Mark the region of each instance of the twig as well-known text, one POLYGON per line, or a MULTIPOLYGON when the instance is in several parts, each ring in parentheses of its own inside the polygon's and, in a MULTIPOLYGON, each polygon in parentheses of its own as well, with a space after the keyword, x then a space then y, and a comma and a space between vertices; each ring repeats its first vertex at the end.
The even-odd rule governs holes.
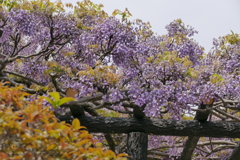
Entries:
POLYGON ((56 91, 60 92, 61 94, 65 94, 65 93, 58 85, 56 80, 57 76, 58 75, 53 75, 49 74, 51 78, 51 80, 53 84, 56 89, 56 91))
POLYGON ((237 121, 240 121, 240 119, 231 115, 226 113, 227 112, 224 112, 219 109, 215 108, 214 110, 224 115, 237 121))

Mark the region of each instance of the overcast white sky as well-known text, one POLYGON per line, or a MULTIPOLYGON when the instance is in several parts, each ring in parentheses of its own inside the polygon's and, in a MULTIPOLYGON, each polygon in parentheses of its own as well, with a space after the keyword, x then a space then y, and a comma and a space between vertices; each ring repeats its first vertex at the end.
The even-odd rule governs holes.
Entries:
MULTIPOLYGON (((221 36, 231 33, 230 30, 234 31, 236 33, 240 33, 240 0, 90 0, 97 4, 104 4, 104 9, 107 13, 111 14, 114 9, 118 9, 123 10, 126 8, 132 13, 134 19, 138 18, 151 23, 153 31, 159 34, 166 34, 165 26, 175 19, 181 18, 186 25, 188 24, 195 28, 199 32, 194 38, 207 50, 204 52, 208 52, 212 46, 212 39, 221 36)), ((77 0, 62 0, 63 3, 68 2, 75 4, 77 0)))

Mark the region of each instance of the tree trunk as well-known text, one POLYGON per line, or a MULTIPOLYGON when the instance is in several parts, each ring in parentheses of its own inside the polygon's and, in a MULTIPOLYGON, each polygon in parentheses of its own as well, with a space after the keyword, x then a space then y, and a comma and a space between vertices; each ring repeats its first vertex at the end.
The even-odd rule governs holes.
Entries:
POLYGON ((226 160, 239 160, 240 156, 240 144, 239 142, 236 148, 235 147, 232 153, 228 159, 226 160))
MULTIPOLYGON (((127 159, 132 160, 146 160, 147 158, 148 139, 148 134, 143 132, 129 132, 127 138, 127 152, 130 157, 127 159)), ((136 105, 132 104, 133 108, 133 115, 136 120, 140 120, 140 121, 144 119, 145 115, 143 111, 144 110, 144 106, 140 107, 136 105)))
POLYGON ((189 136, 187 141, 186 142, 180 158, 180 160, 191 160, 192 158, 191 159, 194 150, 198 142, 200 137, 193 136, 189 136))
MULTIPOLYGON (((198 142, 200 138, 199 136, 194 136, 190 135, 188 138, 188 139, 185 144, 183 151, 181 155, 180 160, 191 160, 192 158, 191 159, 194 150, 197 145, 198 142)), ((210 110, 207 110, 203 112, 197 111, 195 116, 194 119, 199 121, 199 123, 202 122, 206 122, 210 114, 210 110)), ((214 98, 212 98, 207 102, 203 103, 203 102, 199 105, 198 109, 203 109, 201 110, 212 108, 214 102, 214 98)))
POLYGON ((147 156, 148 140, 148 135, 146 133, 142 132, 131 132, 128 134, 127 145, 127 152, 130 157, 129 156, 128 160, 147 160, 147 156))

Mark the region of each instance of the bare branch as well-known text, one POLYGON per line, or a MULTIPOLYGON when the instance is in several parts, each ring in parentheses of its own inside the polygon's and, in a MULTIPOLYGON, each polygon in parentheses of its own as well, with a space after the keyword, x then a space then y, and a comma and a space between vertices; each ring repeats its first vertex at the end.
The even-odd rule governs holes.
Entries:
POLYGON ((26 77, 15 72, 4 70, 2 71, 5 73, 11 74, 24 79, 32 82, 38 85, 44 86, 44 84, 36 81, 37 80, 32 79, 28 77, 26 77))
POLYGON ((211 114, 223 120, 226 120, 227 118, 227 117, 220 115, 220 114, 213 111, 211 111, 211 114))
POLYGON ((12 58, 9 58, 7 61, 7 63, 10 63, 16 60, 17 59, 27 59, 38 56, 44 53, 48 54, 46 53, 50 51, 47 47, 46 49, 45 49, 42 51, 35 54, 32 54, 28 56, 19 55, 12 58))
POLYGON ((108 143, 110 149, 115 152, 115 144, 113 139, 110 133, 105 133, 104 136, 108 143))
POLYGON ((240 121, 240 119, 229 114, 225 112, 220 110, 220 109, 215 108, 214 110, 217 112, 218 112, 228 117, 237 121, 240 121))
MULTIPOLYGON (((232 141, 217 140, 213 140, 215 141, 199 142, 198 141, 197 146, 201 147, 211 145, 225 145, 223 144, 228 145, 233 145, 237 146, 237 143, 231 142, 232 141)), ((172 148, 174 146, 166 145, 161 145, 158 149, 168 148, 172 148)), ((184 146, 181 141, 179 144, 175 144, 174 147, 182 147, 184 146)))
POLYGON ((61 89, 57 83, 56 79, 57 77, 57 75, 54 75, 50 74, 51 80, 53 84, 56 89, 56 91, 62 93, 60 94, 65 94, 65 92, 61 89))
POLYGON ((163 156, 168 157, 169 155, 169 154, 158 151, 148 151, 148 154, 152 155, 163 156))

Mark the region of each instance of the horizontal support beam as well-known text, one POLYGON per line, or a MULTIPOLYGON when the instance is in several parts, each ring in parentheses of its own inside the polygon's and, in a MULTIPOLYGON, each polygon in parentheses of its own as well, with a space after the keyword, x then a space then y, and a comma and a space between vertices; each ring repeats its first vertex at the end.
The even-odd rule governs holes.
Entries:
MULTIPOLYGON (((236 138, 240 138, 240 122, 211 121, 201 122, 194 120, 184 120, 178 121, 174 120, 154 119, 141 119, 127 118, 105 117, 84 117, 80 119, 81 126, 86 126, 89 132, 102 133, 119 133, 140 132, 144 132, 150 134, 157 135, 180 136, 188 136, 211 137, 221 137, 236 138)), ((60 120, 64 120, 64 118, 60 118, 60 120)))

